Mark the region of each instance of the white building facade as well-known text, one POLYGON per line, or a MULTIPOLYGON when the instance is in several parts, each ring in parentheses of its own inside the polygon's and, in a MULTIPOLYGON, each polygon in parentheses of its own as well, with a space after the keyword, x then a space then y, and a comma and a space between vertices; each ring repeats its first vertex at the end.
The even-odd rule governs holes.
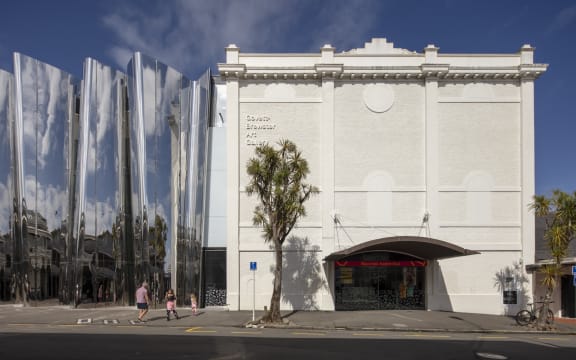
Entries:
POLYGON ((302 150, 311 170, 307 181, 321 189, 306 205, 308 215, 300 220, 285 244, 282 304, 283 310, 424 309, 493 314, 514 313, 531 298, 533 282, 524 265, 534 262, 534 215, 528 207, 534 193, 534 81, 548 66, 532 62, 534 49, 527 44, 514 54, 443 54, 432 44, 419 53, 397 48, 384 39, 374 39, 364 47, 340 53, 327 44, 316 54, 245 54, 232 44, 226 50, 226 63, 217 65, 226 94, 226 172, 226 301, 232 311, 268 307, 272 291, 274 252, 251 221, 257 197, 248 197, 244 189, 248 182, 246 164, 257 145, 290 138, 302 150), (250 268, 250 262, 257 262, 255 273, 250 268))

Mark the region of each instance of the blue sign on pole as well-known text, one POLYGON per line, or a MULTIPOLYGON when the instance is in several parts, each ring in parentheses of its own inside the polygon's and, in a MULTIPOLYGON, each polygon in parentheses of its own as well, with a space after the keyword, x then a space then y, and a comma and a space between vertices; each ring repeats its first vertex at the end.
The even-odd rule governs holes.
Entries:
POLYGON ((256 271, 257 269, 257 262, 250 262, 250 270, 252 271, 256 271))
POLYGON ((572 274, 576 276, 576 265, 573 265, 572 268, 572 274))

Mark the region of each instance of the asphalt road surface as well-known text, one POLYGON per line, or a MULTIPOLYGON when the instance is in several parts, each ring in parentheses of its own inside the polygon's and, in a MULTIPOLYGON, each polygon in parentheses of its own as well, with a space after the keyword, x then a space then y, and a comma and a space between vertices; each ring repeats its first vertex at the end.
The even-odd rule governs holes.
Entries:
POLYGON ((486 339, 470 338, 457 339, 427 336, 415 338, 388 338, 384 336, 370 338, 370 334, 366 333, 363 338, 354 338, 353 334, 337 338, 320 338, 309 333, 301 333, 300 338, 294 335, 283 337, 217 336, 208 334, 198 335, 189 332, 184 335, 139 334, 47 333, 13 332, 2 332, 0 336, 0 359, 7 360, 24 359, 47 360, 53 359, 98 360, 132 359, 145 360, 198 359, 230 360, 235 359, 263 359, 281 360, 328 359, 332 360, 345 359, 395 359, 434 359, 443 360, 456 359, 460 360, 471 359, 552 359, 556 360, 569 359, 576 359, 576 349, 571 338, 561 338, 570 341, 563 346, 562 342, 522 339, 499 340, 491 341, 486 339))

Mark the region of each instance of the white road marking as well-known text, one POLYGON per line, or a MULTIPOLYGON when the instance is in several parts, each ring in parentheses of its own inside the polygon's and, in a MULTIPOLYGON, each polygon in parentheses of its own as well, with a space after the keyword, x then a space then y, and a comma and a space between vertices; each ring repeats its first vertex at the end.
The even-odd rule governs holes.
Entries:
POLYGON ((395 327, 397 327, 406 328, 407 326, 406 324, 398 323, 393 323, 395 324, 391 324, 395 327))
POLYGON ((402 315, 391 313, 392 314, 388 314, 399 318, 400 318, 416 321, 420 322, 424 321, 422 319, 414 318, 402 315))

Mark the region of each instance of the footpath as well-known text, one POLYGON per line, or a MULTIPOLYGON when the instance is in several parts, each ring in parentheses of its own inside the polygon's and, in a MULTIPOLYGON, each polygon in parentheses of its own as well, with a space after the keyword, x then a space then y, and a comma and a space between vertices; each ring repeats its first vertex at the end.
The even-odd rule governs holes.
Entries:
MULTIPOLYGON (((273 326, 298 329, 395 331, 436 332, 503 333, 539 333, 531 327, 517 325, 513 317, 438 311, 412 310, 384 310, 382 311, 305 311, 283 312, 284 325, 273 326)), ((137 311, 135 307, 123 307, 107 306, 92 308, 72 308, 68 306, 49 306, 25 307, 9 304, 0 305, 0 332, 4 324, 44 324, 51 325, 96 324, 137 324, 137 311)), ((199 309, 198 315, 193 315, 189 308, 178 308, 180 320, 166 321, 165 311, 161 306, 150 310, 146 317, 146 326, 163 327, 243 327, 250 326, 253 316, 252 311, 230 311, 220 308, 199 309)), ((550 334, 567 334, 576 335, 576 319, 561 319, 556 319, 553 330, 544 332, 550 334)), ((262 316, 263 312, 256 311, 253 318, 257 320, 262 316)))

